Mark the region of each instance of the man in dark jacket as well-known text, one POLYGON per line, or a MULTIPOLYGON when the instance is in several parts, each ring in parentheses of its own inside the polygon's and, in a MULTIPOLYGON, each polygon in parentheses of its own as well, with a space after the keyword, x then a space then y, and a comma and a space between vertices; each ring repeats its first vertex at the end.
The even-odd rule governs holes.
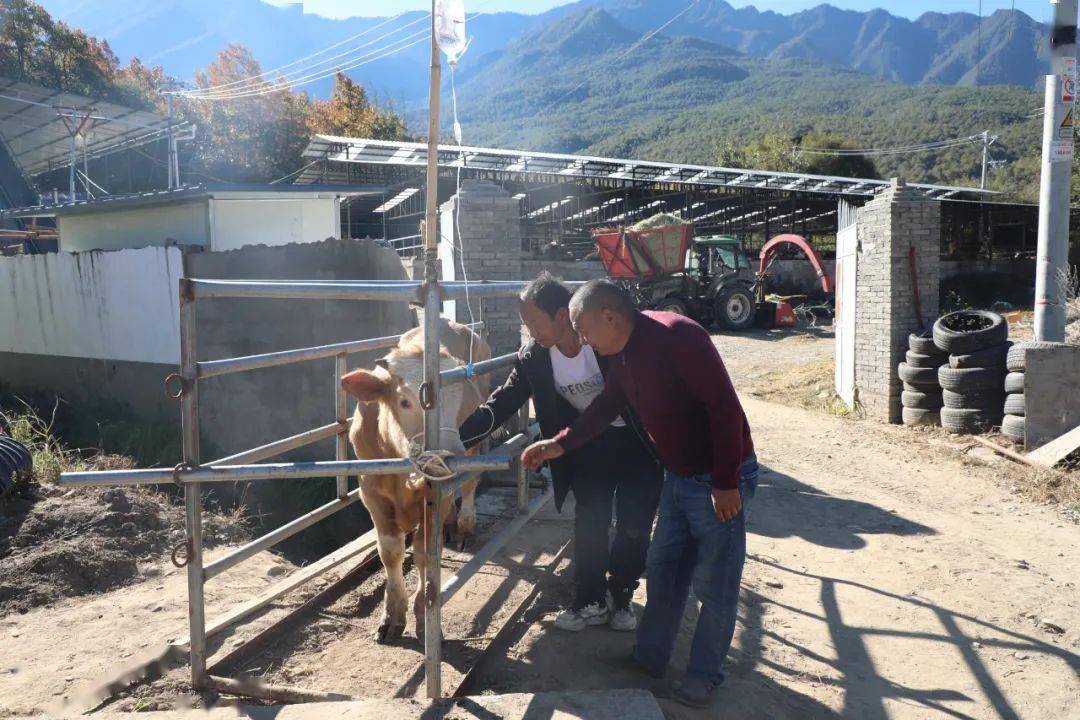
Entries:
MULTIPOLYGON (((577 631, 589 625, 609 624, 614 630, 633 631, 637 624, 630 602, 644 568, 652 525, 662 485, 662 470, 628 409, 607 422, 594 439, 550 464, 557 510, 571 489, 575 495, 574 550, 575 597, 570 607, 558 616, 554 625, 562 630, 577 631), (616 506, 616 531, 614 541, 609 543, 613 498, 616 506)), ((506 382, 462 424, 459 432, 466 447, 472 447, 511 417, 531 398, 543 437, 550 438, 574 421, 603 389, 606 361, 584 345, 570 323, 568 305, 572 293, 544 272, 520 296, 520 316, 533 339, 519 350, 518 359, 506 382)))

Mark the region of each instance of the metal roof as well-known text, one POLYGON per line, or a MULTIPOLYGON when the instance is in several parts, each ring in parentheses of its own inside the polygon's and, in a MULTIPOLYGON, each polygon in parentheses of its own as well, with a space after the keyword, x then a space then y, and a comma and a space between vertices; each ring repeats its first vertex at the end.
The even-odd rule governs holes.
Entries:
MULTIPOLYGON (((77 128, 87 115, 83 128, 86 145, 86 156, 92 159, 127 148, 147 144, 168 135, 168 119, 161 115, 83 96, 0 77, 0 137, 24 174, 29 177, 70 165, 72 134, 69 127, 77 128)), ((186 123, 175 123, 173 131, 192 128, 186 123)), ((81 145, 77 154, 80 162, 84 155, 81 145)))
MULTIPOLYGON (((867 197, 888 186, 889 180, 842 177, 612 158, 440 144, 438 162, 442 167, 573 178, 713 187, 746 188, 867 197)), ((304 157, 326 161, 309 165, 294 182, 298 184, 317 182, 349 182, 347 169, 336 165, 348 163, 421 167, 427 164, 427 144, 423 143, 314 135, 304 152, 304 157)), ((934 198, 952 198, 960 195, 981 196, 998 194, 993 191, 964 187, 908 183, 908 187, 915 188, 934 198)))
POLYGON ((264 193, 306 195, 319 194, 340 197, 365 196, 380 196, 385 192, 384 188, 367 186, 362 189, 352 186, 329 185, 211 184, 201 184, 133 194, 110 195, 88 200, 73 202, 0 210, 0 219, 15 218, 48 217, 84 212, 92 212, 139 205, 149 205, 206 198, 225 193, 264 193))

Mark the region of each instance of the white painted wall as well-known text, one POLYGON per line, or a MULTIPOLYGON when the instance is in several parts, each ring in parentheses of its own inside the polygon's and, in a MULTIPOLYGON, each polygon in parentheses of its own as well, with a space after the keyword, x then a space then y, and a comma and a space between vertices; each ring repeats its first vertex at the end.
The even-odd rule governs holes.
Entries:
POLYGON ((112 250, 176 244, 205 246, 208 238, 208 228, 205 199, 175 203, 111 209, 59 216, 60 250, 70 252, 93 250, 112 250))
POLYGON ((181 251, 177 248, 151 247, 111 252, 61 253, 0 257, 0 352, 9 352, 154 363, 179 364, 178 280, 181 274, 181 251))
POLYGON ((316 197, 284 197, 280 194, 216 193, 210 201, 210 215, 213 228, 211 246, 212 251, 234 250, 247 245, 278 246, 293 243, 307 243, 320 242, 330 237, 340 238, 340 208, 338 199, 331 195, 316 197))

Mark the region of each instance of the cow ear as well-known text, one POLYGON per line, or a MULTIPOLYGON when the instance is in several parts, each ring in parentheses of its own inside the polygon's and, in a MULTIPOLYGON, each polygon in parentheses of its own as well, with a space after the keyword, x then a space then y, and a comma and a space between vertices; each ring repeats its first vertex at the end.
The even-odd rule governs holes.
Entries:
POLYGON ((345 392, 359 400, 368 402, 378 400, 389 388, 388 380, 366 370, 360 369, 348 373, 340 378, 341 385, 345 392))

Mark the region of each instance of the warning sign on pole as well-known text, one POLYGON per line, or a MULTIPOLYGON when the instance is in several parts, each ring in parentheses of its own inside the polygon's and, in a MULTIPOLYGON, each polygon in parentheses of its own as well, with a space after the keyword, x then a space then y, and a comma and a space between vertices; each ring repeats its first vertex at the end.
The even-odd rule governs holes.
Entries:
POLYGON ((1070 107, 1067 112, 1058 129, 1057 135, 1060 140, 1071 140, 1074 136, 1074 108, 1070 107))
POLYGON ((1050 162, 1072 161, 1074 150, 1074 145, 1072 140, 1052 140, 1050 146, 1050 162))
POLYGON ((1066 58, 1065 61, 1061 78, 1061 102, 1066 103, 1071 103, 1075 102, 1076 90, 1076 58, 1066 58))

